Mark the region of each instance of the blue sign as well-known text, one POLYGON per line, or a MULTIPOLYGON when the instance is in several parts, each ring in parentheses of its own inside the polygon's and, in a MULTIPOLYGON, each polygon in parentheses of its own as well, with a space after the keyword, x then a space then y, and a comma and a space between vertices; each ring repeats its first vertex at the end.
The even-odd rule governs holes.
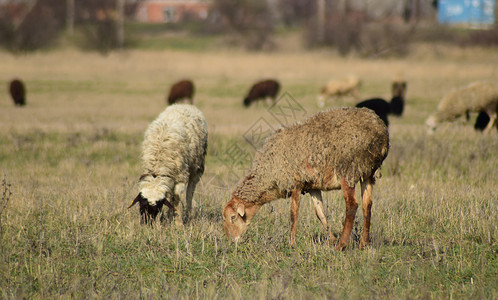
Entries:
POLYGON ((480 25, 492 25, 495 21, 495 0, 438 0, 438 21, 442 24, 457 24, 480 25))

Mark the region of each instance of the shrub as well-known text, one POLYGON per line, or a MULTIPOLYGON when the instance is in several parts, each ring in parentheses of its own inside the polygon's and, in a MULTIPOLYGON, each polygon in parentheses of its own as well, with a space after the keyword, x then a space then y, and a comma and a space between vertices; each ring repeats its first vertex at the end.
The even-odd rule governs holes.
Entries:
MULTIPOLYGON (((60 29, 64 26, 61 11, 61 7, 58 0, 39 0, 24 17, 19 25, 14 24, 14 19, 12 15, 1 16, 2 20, 0 23, 0 41, 6 49, 16 52, 19 51, 30 51, 51 46, 58 36, 60 29)), ((28 7, 22 7, 26 10, 28 7)))
POLYGON ((498 25, 495 25, 493 28, 484 30, 477 30, 470 32, 470 33, 466 42, 467 45, 477 46, 494 47, 498 46, 498 25))
POLYGON ((326 22, 322 40, 318 35, 317 24, 315 20, 309 21, 306 31, 306 43, 308 47, 321 46, 330 46, 337 49, 341 55, 346 55, 353 51, 363 56, 369 57, 388 56, 402 56, 408 53, 414 27, 407 25, 372 22, 367 22, 366 16, 360 12, 351 12, 344 15, 336 13, 329 14, 326 18, 326 22))
POLYGON ((236 42, 244 45, 247 49, 254 50, 268 49, 273 47, 272 36, 274 27, 268 6, 266 0, 243 0, 239 1, 227 0, 214 0, 213 5, 213 10, 218 17, 216 19, 217 27, 224 30, 228 33, 230 33, 236 42))

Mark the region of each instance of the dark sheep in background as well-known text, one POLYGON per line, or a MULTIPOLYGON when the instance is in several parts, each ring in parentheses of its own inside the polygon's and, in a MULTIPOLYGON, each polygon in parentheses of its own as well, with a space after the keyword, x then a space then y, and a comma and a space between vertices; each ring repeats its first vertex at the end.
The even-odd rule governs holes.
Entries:
POLYGON ((397 96, 405 98, 406 94, 407 84, 405 80, 400 78, 396 78, 398 79, 393 80, 392 85, 392 96, 395 97, 397 96))
POLYGON ((190 80, 181 80, 172 85, 169 94, 167 101, 168 105, 179 102, 182 100, 186 100, 187 103, 192 104, 193 104, 193 96, 195 91, 193 82, 190 80))
POLYGON ((9 91, 12 98, 16 106, 24 106, 26 103, 26 91, 25 87, 23 83, 20 79, 15 79, 10 82, 9 87, 9 91))
POLYGON ((356 103, 356 107, 360 108, 364 107, 373 110, 380 118, 385 124, 387 127, 389 124, 387 115, 391 113, 391 107, 390 103, 383 99, 379 98, 373 98, 361 102, 357 104, 356 103))
POLYGON ((392 114, 398 116, 402 114, 404 107, 404 100, 401 96, 396 96, 391 99, 391 102, 387 102, 387 101, 381 98, 374 98, 366 100, 356 104, 356 107, 365 107, 370 109, 374 111, 384 122, 388 126, 389 124, 388 119, 388 115, 392 114))
POLYGON ((258 100, 266 99, 267 98, 271 98, 274 104, 276 101, 276 97, 280 89, 280 85, 278 81, 271 79, 260 81, 252 86, 248 94, 243 102, 244 107, 249 107, 252 103, 258 100))
POLYGON ((405 79, 398 78, 393 80, 391 88, 392 92, 392 97, 390 103, 381 98, 374 98, 368 99, 356 104, 356 107, 363 107, 368 108, 374 111, 384 122, 388 126, 389 124, 388 119, 388 115, 401 116, 403 112, 404 108, 404 97, 405 99, 407 85, 405 79))
POLYGON ((407 84, 405 80, 401 78, 398 78, 392 81, 392 97, 390 105, 391 105, 391 113, 397 116, 401 116, 403 112, 404 108, 404 100, 406 96, 407 84))

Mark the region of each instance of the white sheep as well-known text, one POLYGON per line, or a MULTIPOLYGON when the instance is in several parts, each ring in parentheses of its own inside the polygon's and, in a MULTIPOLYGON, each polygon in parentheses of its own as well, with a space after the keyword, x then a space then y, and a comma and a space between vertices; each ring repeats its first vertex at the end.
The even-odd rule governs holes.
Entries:
POLYGON ((325 102, 326 98, 333 97, 341 97, 347 95, 353 95, 356 99, 358 96, 357 90, 361 83, 360 79, 357 76, 351 75, 341 80, 332 80, 327 83, 322 89, 320 94, 318 98, 318 103, 319 107, 323 108, 325 106, 325 102))
POLYGON ((496 121, 498 106, 498 86, 492 83, 486 82, 474 82, 469 85, 451 92, 444 97, 439 104, 437 111, 426 120, 426 125, 430 128, 430 132, 433 132, 440 123, 447 121, 452 121, 461 116, 468 115, 469 112, 477 112, 484 111, 489 115, 490 120, 484 132, 489 132, 493 127, 496 121))
POLYGON ((380 167, 387 155, 389 146, 389 135, 386 125, 374 112, 366 108, 341 108, 319 113, 302 122, 277 131, 256 154, 252 168, 246 177, 241 181, 232 194, 231 200, 226 204, 223 211, 224 227, 228 237, 232 240, 238 241, 261 206, 274 200, 290 196, 292 200, 291 209, 291 217, 292 221, 290 241, 291 245, 295 244, 295 238, 300 194, 306 192, 311 194, 317 216, 333 242, 335 238, 328 229, 328 224, 323 211, 321 192, 336 189, 342 190, 346 203, 346 216, 343 230, 336 249, 343 249, 349 240, 358 204, 355 195, 355 184, 361 182, 362 201, 364 226, 359 248, 369 245, 369 237, 371 210, 371 197, 372 189, 380 167))
POLYGON ((207 144, 208 133, 206 121, 201 111, 191 104, 175 104, 168 107, 150 124, 145 133, 142 148, 142 157, 143 174, 140 178, 139 183, 140 192, 129 207, 139 202, 142 223, 151 223, 162 209, 162 205, 167 205, 170 209, 169 215, 175 218, 175 224, 182 226, 182 212, 178 209, 180 202, 185 205, 184 212, 185 220, 189 218, 194 190, 203 173, 207 144))

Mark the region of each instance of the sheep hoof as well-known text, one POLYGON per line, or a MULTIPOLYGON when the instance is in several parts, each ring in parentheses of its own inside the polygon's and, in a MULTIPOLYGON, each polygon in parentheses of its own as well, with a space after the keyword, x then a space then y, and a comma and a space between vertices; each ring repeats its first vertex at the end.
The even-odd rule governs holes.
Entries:
POLYGON ((175 220, 175 224, 177 228, 183 228, 183 222, 180 220, 175 220))
POLYGON ((369 246, 370 244, 371 243, 367 242, 360 241, 359 248, 361 250, 363 250, 369 246))
POLYGON ((336 244, 337 240, 337 239, 334 235, 330 233, 329 237, 329 241, 328 241, 330 246, 332 246, 336 244))
POLYGON ((335 249, 335 250, 339 251, 343 251, 346 247, 347 245, 344 243, 339 242, 336 246, 335 249))

